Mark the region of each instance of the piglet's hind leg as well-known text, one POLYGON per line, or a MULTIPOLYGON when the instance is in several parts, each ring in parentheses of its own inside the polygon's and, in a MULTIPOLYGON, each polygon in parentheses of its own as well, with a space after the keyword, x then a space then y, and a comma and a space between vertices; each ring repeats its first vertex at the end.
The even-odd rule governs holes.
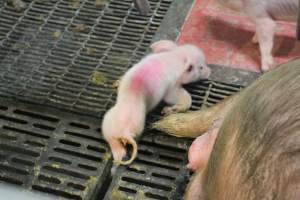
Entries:
POLYGON ((113 156, 115 164, 120 164, 124 156, 125 157, 126 155, 126 150, 122 143, 119 139, 111 139, 109 140, 108 140, 113 156))
POLYGON ((256 34, 256 31, 251 40, 251 42, 254 44, 258 44, 257 32, 256 34))
POLYGON ((256 26, 256 32, 261 54, 261 67, 263 71, 267 71, 268 70, 272 67, 273 63, 273 59, 272 52, 274 36, 276 24, 272 19, 268 17, 263 17, 265 18, 259 18, 255 20, 256 26))
POLYGON ((192 100, 190 94, 183 88, 176 88, 176 89, 168 91, 167 95, 164 98, 165 102, 169 104, 174 104, 171 106, 167 106, 163 109, 162 113, 165 114, 169 114, 179 112, 183 112, 189 109, 192 103, 192 100))

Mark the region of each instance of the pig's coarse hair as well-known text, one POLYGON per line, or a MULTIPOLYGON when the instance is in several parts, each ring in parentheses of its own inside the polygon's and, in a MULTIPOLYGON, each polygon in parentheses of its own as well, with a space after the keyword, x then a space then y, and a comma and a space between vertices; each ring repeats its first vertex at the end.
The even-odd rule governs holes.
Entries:
POLYGON ((265 74, 242 92, 234 106, 225 118, 217 139, 203 179, 204 200, 292 200, 300 198, 300 60, 294 60, 294 61, 284 64, 278 68, 265 74))

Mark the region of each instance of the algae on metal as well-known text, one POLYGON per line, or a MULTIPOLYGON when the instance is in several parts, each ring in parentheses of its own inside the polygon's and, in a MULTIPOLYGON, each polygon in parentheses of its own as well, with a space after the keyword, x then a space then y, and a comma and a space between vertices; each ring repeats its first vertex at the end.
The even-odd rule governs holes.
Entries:
POLYGON ((80 0, 70 0, 69 7, 73 8, 74 9, 78 9, 79 8, 81 3, 80 0))
POLYGON ((111 154, 109 153, 105 153, 104 155, 103 153, 102 159, 105 161, 107 161, 111 159, 111 154))
POLYGON ((107 2, 108 4, 108 0, 95 0, 95 6, 100 7, 104 6, 107 2))
POLYGON ((135 164, 131 164, 130 167, 130 168, 134 169, 138 171, 143 171, 140 166, 135 164))
POLYGON ((103 85, 107 82, 107 78, 104 76, 104 74, 98 71, 96 71, 92 74, 91 81, 92 83, 96 85, 103 85))
POLYGON ((79 24, 77 25, 73 28, 72 29, 73 32, 78 33, 88 33, 90 29, 87 25, 83 24, 79 24))
POLYGON ((46 16, 41 14, 42 15, 40 15, 36 18, 39 22, 40 21, 41 24, 45 22, 46 18, 46 16))
POLYGON ((94 48, 88 47, 87 49, 86 47, 86 52, 90 55, 94 55, 96 52, 97 51, 96 48, 94 48))
POLYGON ((115 200, 134 200, 135 198, 131 196, 126 195, 126 194, 121 192, 121 191, 114 189, 111 193, 110 199, 115 200))
POLYGON ((34 168, 33 172, 34 170, 34 176, 37 177, 38 177, 39 173, 40 175, 41 165, 35 165, 34 168))
POLYGON ((51 166, 54 168, 60 168, 60 165, 58 164, 52 164, 51 166))
POLYGON ((55 39, 59 38, 61 35, 61 31, 59 30, 55 30, 57 31, 53 32, 53 34, 52 34, 55 39))
POLYGON ((18 12, 20 12, 26 9, 27 6, 26 3, 21 0, 9 0, 7 1, 8 5, 10 5, 18 12))

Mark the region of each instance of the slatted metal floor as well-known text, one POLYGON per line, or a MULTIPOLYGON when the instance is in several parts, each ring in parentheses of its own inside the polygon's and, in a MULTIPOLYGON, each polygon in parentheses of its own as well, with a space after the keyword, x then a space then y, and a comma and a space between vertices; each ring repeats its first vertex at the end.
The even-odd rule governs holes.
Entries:
MULTIPOLYGON (((0 0, 0 182, 16 185, 27 190, 52 194, 60 198, 84 200, 97 199, 164 199, 180 199, 190 174, 185 167, 190 140, 178 139, 147 128, 139 142, 139 155, 132 165, 118 168, 115 177, 110 177, 110 171, 112 164, 111 154, 107 144, 102 138, 100 130, 101 119, 106 110, 115 102, 116 90, 113 85, 125 71, 147 53, 149 46, 171 6, 178 5, 178 0, 150 0, 151 14, 142 17, 133 6, 132 0, 102 0, 97 2, 101 5, 95 6, 95 0, 24 0, 25 8, 16 11, 10 0, 0 0)), ((199 109, 202 105, 210 106, 227 96, 240 90, 244 85, 225 69, 215 68, 220 79, 226 72, 231 79, 228 84, 212 80, 186 86, 193 98, 192 110, 199 109)), ((147 117, 147 125, 160 117, 161 105, 147 117)), ((168 16, 174 16, 180 5, 168 16)))
POLYGON ((95 0, 24 0, 27 6, 25 10, 19 12, 2 0, 3 5, 0 10, 0 95, 17 97, 21 99, 53 106, 98 116, 106 110, 114 92, 112 85, 131 65, 139 60, 145 54, 152 39, 172 1, 168 0, 150 0, 151 12, 148 16, 141 16, 133 5, 132 0, 117 0, 103 1, 103 6, 95 6, 95 0), (93 81, 93 77, 97 72, 103 77, 102 81, 93 81))
MULTIPOLYGON (((83 116, 54 108, 2 98, 0 98, 0 181, 17 185, 31 191, 39 191, 70 199, 170 199, 181 199, 185 185, 189 177, 189 173, 185 166, 187 162, 187 150, 192 140, 179 139, 151 129, 147 128, 139 142, 138 157, 131 165, 119 167, 114 177, 110 177, 112 162, 111 154, 108 146, 101 136, 100 129, 100 119, 95 117, 83 116)), ((202 106, 210 106, 237 91, 242 87, 209 81, 187 86, 193 98, 193 109, 198 109, 202 106)), ((161 105, 148 116, 147 125, 160 117, 161 105)))

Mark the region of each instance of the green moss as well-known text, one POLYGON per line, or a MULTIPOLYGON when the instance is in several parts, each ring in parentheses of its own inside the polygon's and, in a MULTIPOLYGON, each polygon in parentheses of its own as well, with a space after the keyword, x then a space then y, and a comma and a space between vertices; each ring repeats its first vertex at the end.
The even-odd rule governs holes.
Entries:
POLYGON ((102 158, 103 158, 104 161, 108 161, 111 157, 111 154, 109 153, 105 153, 102 158))
POLYGON ((96 85, 103 85, 105 84, 107 80, 103 73, 96 71, 92 74, 91 82, 96 85))
POLYGON ((7 3, 8 1, 8 5, 12 6, 17 12, 21 12, 22 10, 26 9, 27 6, 26 3, 21 0, 8 0, 7 3))
POLYGON ((108 0, 95 0, 95 6, 99 7, 104 6, 107 2, 108 4, 108 0))
POLYGON ((134 200, 134 198, 130 196, 129 196, 124 193, 120 191, 115 189, 115 190, 112 191, 111 195, 111 199, 116 200, 134 200))
POLYGON ((87 25, 83 24, 79 24, 75 26, 72 30, 73 32, 80 33, 88 33, 90 29, 89 28, 87 25))
POLYGON ((58 164, 52 164, 51 166, 54 168, 60 168, 60 165, 58 164))
POLYGON ((74 9, 78 9, 79 8, 81 3, 80 4, 80 0, 70 0, 69 7, 73 8, 74 9))
POLYGON ((61 35, 61 31, 59 30, 55 30, 57 31, 53 32, 53 34, 52 34, 55 39, 56 37, 56 39, 60 37, 61 35))
POLYGON ((96 52, 97 51, 96 48, 92 48, 88 47, 89 48, 86 48, 87 53, 90 55, 94 55, 96 52))

